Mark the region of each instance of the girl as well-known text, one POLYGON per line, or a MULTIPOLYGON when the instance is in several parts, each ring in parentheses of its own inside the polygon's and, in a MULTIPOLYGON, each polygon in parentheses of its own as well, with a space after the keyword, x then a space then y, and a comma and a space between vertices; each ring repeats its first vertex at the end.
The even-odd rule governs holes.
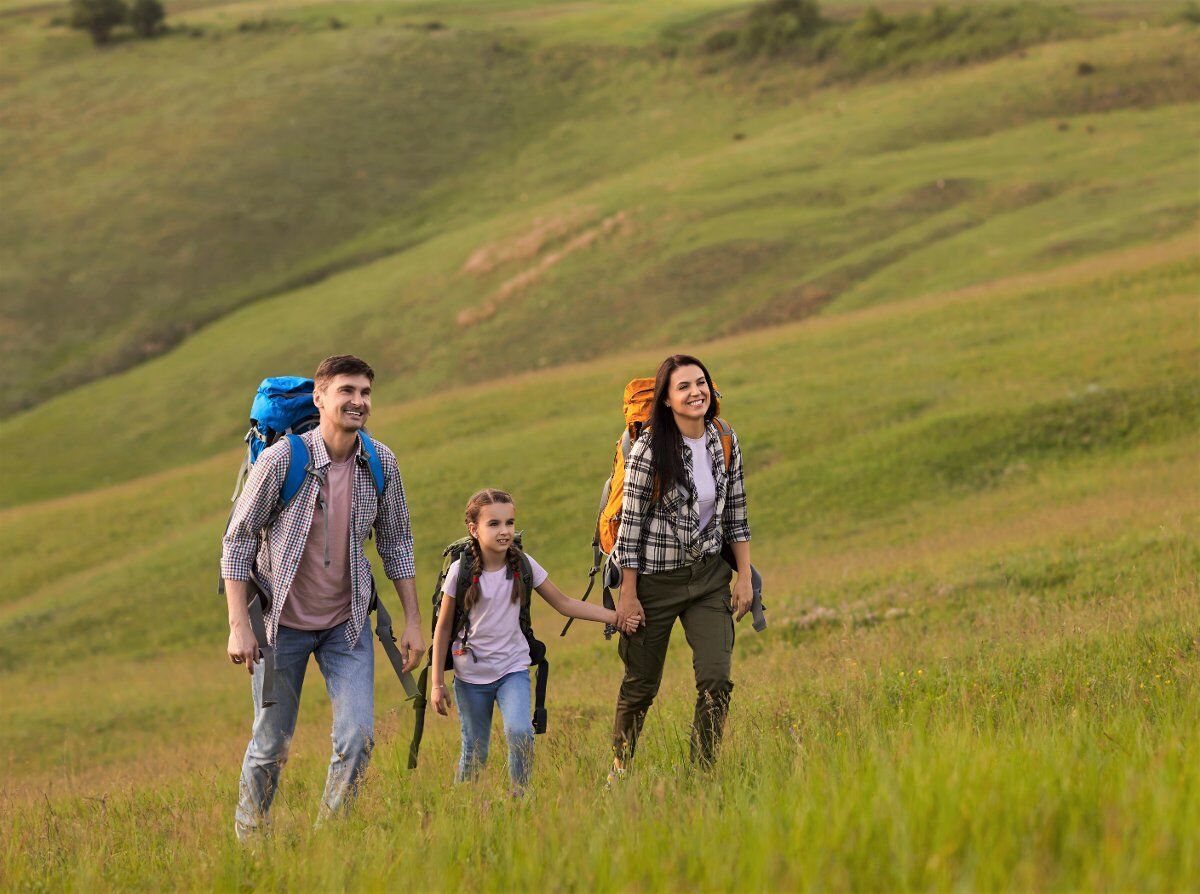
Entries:
POLYGON ((733 684, 730 678, 735 616, 739 621, 752 605, 748 523, 740 445, 733 435, 728 466, 715 423, 720 407, 705 365, 693 356, 672 355, 657 370, 650 423, 632 447, 626 464, 621 523, 615 552, 622 574, 616 626, 627 632, 629 619, 641 623, 640 629, 621 637, 619 652, 626 668, 617 703, 613 739, 615 758, 609 782, 622 776, 660 683, 671 629, 680 617, 693 657, 697 694, 691 738, 691 760, 710 766, 721 738, 733 684), (731 592, 732 565, 736 566, 737 580, 731 592))
MULTIPOLYGON (((462 747, 456 778, 458 782, 473 778, 487 761, 493 705, 499 705, 509 746, 508 766, 516 794, 525 790, 531 771, 534 732, 531 720, 530 649, 519 623, 521 603, 531 597, 523 589, 514 542, 516 531, 513 499, 507 492, 487 488, 473 495, 466 506, 465 521, 472 543, 468 571, 473 580, 463 597, 467 623, 462 631, 452 631, 460 561, 451 564, 443 585, 443 597, 434 635, 432 662, 433 674, 431 702, 438 714, 445 716, 451 706, 443 675, 446 652, 454 638, 454 686, 461 723, 462 747)), ((539 595, 564 616, 616 625, 616 612, 567 597, 549 580, 546 571, 526 553, 532 572, 532 585, 539 595)), ((635 621, 626 621, 626 630, 635 629, 635 621)))

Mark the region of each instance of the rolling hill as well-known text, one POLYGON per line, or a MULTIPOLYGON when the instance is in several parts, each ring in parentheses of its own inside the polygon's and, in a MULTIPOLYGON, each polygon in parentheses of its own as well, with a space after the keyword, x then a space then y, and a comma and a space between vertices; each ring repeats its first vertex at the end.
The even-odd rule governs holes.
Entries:
MULTIPOLYGON (((1076 3, 1069 30, 978 59, 885 63, 851 76, 833 60, 707 52, 707 35, 748 22, 747 6, 722 3, 306 3, 271 1, 170 6, 170 34, 99 50, 49 20, 59 7, 0 4, 0 130, 0 275, 5 408, 0 447, 12 471, 0 481, 0 744, 6 757, 0 880, 13 889, 390 887, 418 876, 433 888, 725 889, 1180 888, 1195 876, 1200 682, 1196 667, 1200 390, 1196 171, 1198 31, 1173 16, 1176 4, 1076 3), (213 590, 217 554, 251 389, 264 374, 308 370, 333 351, 362 353, 380 373, 373 432, 396 449, 412 504, 423 603, 442 544, 459 535, 462 503, 484 483, 512 489, 531 550, 566 592, 582 592, 597 493, 617 437, 621 386, 679 348, 706 358, 745 448, 755 562, 767 574, 770 629, 738 634, 731 736, 721 766, 708 777, 679 772, 690 681, 686 649, 677 642, 634 785, 600 792, 619 660, 594 628, 559 639, 549 610, 534 615, 552 650, 551 731, 539 745, 533 802, 509 802, 497 767, 481 787, 448 789, 456 725, 432 722, 420 772, 402 769, 410 720, 394 680, 379 672, 379 750, 359 811, 337 827, 310 828, 326 760, 328 697, 310 684, 278 811, 278 835, 253 859, 225 837, 248 716, 244 678, 223 660, 224 610, 213 590)), ((828 28, 856 28, 862 5, 827 3, 828 28)), ((933 15, 908 4, 880 4, 886 15, 933 15)))

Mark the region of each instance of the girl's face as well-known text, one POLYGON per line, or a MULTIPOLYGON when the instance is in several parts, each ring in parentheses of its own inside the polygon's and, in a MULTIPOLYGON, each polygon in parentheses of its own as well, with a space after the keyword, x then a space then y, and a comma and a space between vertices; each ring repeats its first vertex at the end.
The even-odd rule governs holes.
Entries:
POLYGON ((515 534, 515 507, 509 503, 494 503, 482 507, 477 521, 468 526, 469 531, 478 541, 483 552, 502 556, 512 544, 515 534))
POLYGON ((703 419, 711 402, 710 386, 701 367, 694 365, 679 366, 671 373, 666 395, 668 405, 675 415, 687 419, 703 419))

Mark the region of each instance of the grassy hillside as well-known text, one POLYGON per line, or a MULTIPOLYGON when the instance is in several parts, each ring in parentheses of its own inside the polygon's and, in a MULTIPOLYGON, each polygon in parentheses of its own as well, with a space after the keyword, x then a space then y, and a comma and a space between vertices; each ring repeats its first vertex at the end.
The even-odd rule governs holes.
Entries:
MULTIPOLYGON (((849 79, 829 66, 699 52, 704 34, 745 21, 746 8, 707 0, 599 4, 199 2, 171 10, 186 32, 102 51, 0 0, 0 127, 4 320, 0 330, 11 414, 0 425, 0 450, 16 471, 0 480, 0 752, 3 762, 0 886, 7 890, 372 888, 657 890, 1188 889, 1197 875, 1200 583, 1200 391, 1196 29, 1163 23, 1173 4, 1085 3, 1085 30, 979 64, 878 69, 849 79), (311 828, 328 758, 329 699, 312 677, 276 811, 276 835, 255 855, 237 849, 228 828, 250 713, 245 676, 224 659, 225 612, 213 584, 249 392, 262 374, 307 370, 332 351, 359 351, 380 370, 373 431, 397 451, 411 500, 424 605, 442 544, 460 534, 461 504, 485 483, 512 489, 531 550, 567 592, 582 592, 598 488, 609 464, 624 381, 650 372, 666 350, 693 349, 709 362, 745 448, 755 562, 767 576, 768 632, 738 628, 729 741, 715 773, 684 771, 691 688, 688 649, 677 641, 636 772, 618 792, 601 788, 620 661, 592 624, 558 639, 559 620, 541 605, 534 622, 552 649, 550 734, 539 738, 533 799, 510 801, 499 748, 481 785, 450 787, 458 722, 431 719, 419 771, 403 769, 412 718, 387 665, 378 666, 378 748, 361 803, 348 821, 311 828)), ((829 2, 830 19, 852 22, 862 5, 829 2)))
MULTIPOLYGON (((1049 886, 1182 879, 1198 857, 1186 831, 1195 733, 1196 516, 1195 420, 1200 399, 1193 317, 1199 269, 1186 239, 1026 281, 937 295, 703 346, 747 446, 756 556, 770 579, 771 631, 739 636, 737 705, 729 759, 711 785, 674 774, 687 683, 686 650, 676 647, 643 773, 629 792, 595 803, 617 661, 593 629, 554 643, 554 732, 540 747, 538 845, 510 826, 526 813, 498 798, 499 769, 479 792, 444 792, 455 734, 449 723, 434 726, 423 771, 412 777, 400 768, 409 721, 396 686, 381 675, 382 738, 371 790, 346 833, 306 831, 325 750, 324 695, 310 695, 281 813, 282 834, 266 862, 250 866, 210 830, 224 825, 244 723, 243 679, 220 660, 223 621, 210 585, 231 454, 126 485, 4 512, 0 524, 15 557, 4 570, 0 655, 5 690, 24 693, 2 709, 11 796, 100 792, 112 822, 101 830, 90 800, 55 800, 56 837, 42 838, 47 808, 22 808, 8 838, 6 872, 21 883, 164 883, 181 846, 198 854, 187 870, 202 887, 241 877, 265 887, 357 872, 380 884, 397 870, 386 852, 448 887, 480 871, 496 886, 603 878, 602 886, 670 887, 688 877, 719 887, 735 867, 752 887, 840 880, 837 886, 1049 886), (735 814, 763 841, 768 863, 700 855, 675 836, 678 816, 735 814), (633 821, 640 832, 613 863, 586 831, 595 822, 608 834, 633 821), (388 844, 345 866, 329 850, 343 834, 388 844), (682 850, 673 871, 647 861, 666 841, 682 850), (567 876, 553 877, 543 855, 569 846, 567 876), (838 823, 818 824, 833 791, 838 823), (50 841, 66 843, 69 861, 49 859, 50 841), (774 862, 804 841, 807 858, 774 862), (430 816, 414 840, 411 810, 430 816)), ((382 410, 375 429, 400 449, 413 504, 424 593, 438 544, 457 535, 458 505, 477 484, 512 487, 531 543, 556 580, 579 592, 594 501, 622 379, 653 364, 656 354, 639 354, 499 382, 382 410)), ((543 611, 536 620, 551 635, 557 625, 543 611)))
MULTIPOLYGON (((667 195, 646 208, 640 200, 683 161, 709 168, 737 161, 742 186, 793 213, 815 199, 840 227, 876 242, 880 235, 858 230, 855 213, 877 215, 859 188, 820 182, 838 159, 799 139, 764 156, 762 143, 777 122, 768 113, 805 100, 839 65, 748 64, 700 52, 679 34, 699 33, 725 6, 659 4, 614 4, 583 15, 521 3, 480 10, 451 4, 338 6, 226 5, 182 13, 177 30, 156 41, 123 43, 98 54, 81 34, 45 27, 44 12, 2 22, 14 51, 0 66, 0 148, 7 160, 0 239, 5 305, 0 327, 0 370, 12 384, 0 406, 10 411, 38 406, 56 393, 162 354, 201 327, 231 311, 388 256, 411 270, 413 247, 483 224, 514 236, 566 215, 556 237, 581 235, 609 214, 625 211, 627 244, 588 245, 602 267, 632 250, 655 263, 610 286, 634 300, 682 267, 709 266, 719 251, 725 280, 702 279, 687 290, 756 287, 747 269, 786 251, 802 269, 777 270, 764 301, 785 318, 798 313, 789 299, 814 270, 803 250, 832 222, 789 226, 759 246, 723 233, 679 233, 695 210, 667 195), (787 173, 818 181, 813 192, 779 188, 780 149, 787 153, 787 173)), ((875 93, 889 113, 873 127, 886 146, 942 143, 1039 119, 1129 107, 1147 108, 1195 99, 1195 35, 1178 27, 1146 34, 1135 20, 1086 26, 1110 41, 1070 44, 974 77, 1007 88, 963 121, 962 96, 979 97, 978 83, 947 84, 940 103, 915 115, 919 83, 875 93), (1096 67, 1090 77, 1076 74, 1081 60, 1096 67), (924 132, 906 133, 917 116, 924 132)), ((586 276, 559 270, 521 286, 524 299, 579 310, 586 276)), ((925 223, 922 241, 944 241, 958 230, 929 220, 965 196, 956 191, 881 223, 888 233, 925 223)), ((440 255, 431 261, 438 278, 407 283, 407 299, 425 302, 445 289, 463 260, 440 255)), ((833 147, 864 136, 853 132, 862 112, 853 96, 821 102, 826 112, 847 102, 847 125, 830 127, 833 147)), ((487 304, 499 284, 485 279, 447 286, 469 304, 487 304)), ((850 246, 822 245, 820 257, 835 268, 861 268, 850 246)), ((454 329, 436 334, 462 352, 477 351, 479 339, 454 329)), ((680 186, 706 195, 723 185, 695 177, 680 186)), ((1045 183, 1009 203, 1045 202, 1045 183)), ((1095 250, 1094 239, 1083 233, 1071 250, 1095 250)), ((896 258, 894 249, 868 264, 886 267, 896 258)), ((1157 226, 1194 210, 1185 202, 1157 226)))
MULTIPOLYGON (((0 483, 0 506, 63 494, 210 456, 240 435, 248 384, 273 371, 307 369, 334 349, 357 349, 378 365, 389 400, 473 381, 499 363, 504 370, 536 369, 683 338, 696 340, 1055 266, 1090 254, 1178 233, 1195 221, 1194 166, 1197 33, 1174 28, 1120 31, 1093 40, 1052 44, 1015 57, 952 72, 820 90, 809 69, 758 64, 703 73, 691 59, 661 59, 634 51, 523 50, 512 71, 528 66, 542 87, 529 97, 540 112, 560 101, 571 114, 557 121, 504 112, 505 126, 528 129, 506 149, 492 141, 476 167, 447 148, 445 184, 431 183, 417 204, 438 209, 436 218, 383 225, 346 243, 359 265, 323 281, 260 299, 215 321, 160 358, 57 397, 51 372, 43 394, 22 386, 32 354, 56 341, 28 337, 17 319, 9 327, 25 356, 8 394, 37 394, 37 406, 0 422, 0 449, 29 454, 29 474, 0 483), (1076 67, 1085 58, 1097 59, 1098 71, 1082 77, 1076 67)), ((354 58, 353 70, 372 82, 398 59, 470 58, 487 39, 471 32, 395 33, 352 28, 321 34, 234 33, 212 47, 183 40, 81 59, 72 65, 126 65, 130 77, 155 53, 219 97, 221 82, 197 73, 221 58, 220 72, 245 70, 231 53, 251 54, 283 86, 294 41, 330 41, 329 59, 354 58)), ((256 144, 221 156, 233 177, 252 176, 244 201, 259 215, 302 218, 326 248, 315 255, 307 238, 286 241, 316 267, 333 257, 327 223, 343 217, 313 205, 308 185, 263 197, 265 168, 322 176, 295 133, 345 133, 338 121, 313 132, 301 116, 292 130, 267 128, 299 155, 282 157, 256 144)), ((180 208, 178 217, 225 250, 266 257, 233 229, 180 208)), ((28 305, 50 328, 63 332, 105 316, 57 307, 60 299, 28 305)), ((20 167, 5 179, 40 213, 61 212, 20 167)), ((113 300, 111 314, 126 335, 163 314, 113 300)), ((153 144, 116 125, 81 146, 109 140, 135 155, 153 144)), ((193 261, 209 275, 251 282, 245 271, 198 252, 193 261)), ((204 301, 176 293, 189 311, 166 319, 183 326, 214 295, 198 278, 204 301)), ((313 94, 322 114, 360 118, 359 111, 313 94)), ((13 89, 16 110, 39 97, 36 78, 13 89)), ((63 163, 61 154, 21 153, 22 166, 63 163)), ((44 249, 82 243, 104 230, 85 227, 83 239, 45 238, 44 249)), ((227 205, 211 184, 194 192, 215 208, 227 205)), ((230 139, 257 140, 256 130, 233 123, 230 139)), ((138 118, 173 134, 171 115, 138 118)), ((381 159, 398 138, 379 132, 381 159)), ((127 203, 124 212, 152 221, 149 210, 127 203)), ((370 175, 361 188, 390 201, 370 175)), ((290 115, 296 88, 273 114, 290 115)), ((119 77, 95 88, 120 94, 119 77)), ((338 150, 336 180, 345 173, 345 152, 338 150)), ((144 254, 152 266, 167 256, 156 249, 144 254)), ((212 132, 200 127, 182 132, 204 139, 212 132)))

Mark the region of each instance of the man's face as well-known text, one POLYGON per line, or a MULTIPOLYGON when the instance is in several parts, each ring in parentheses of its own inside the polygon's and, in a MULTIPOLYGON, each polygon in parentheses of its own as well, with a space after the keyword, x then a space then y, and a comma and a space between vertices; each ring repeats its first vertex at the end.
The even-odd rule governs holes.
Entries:
POLYGON ((314 402, 320 411, 322 420, 331 422, 339 428, 346 431, 358 431, 364 427, 371 411, 371 381, 364 375, 337 375, 324 382, 314 391, 314 402))

